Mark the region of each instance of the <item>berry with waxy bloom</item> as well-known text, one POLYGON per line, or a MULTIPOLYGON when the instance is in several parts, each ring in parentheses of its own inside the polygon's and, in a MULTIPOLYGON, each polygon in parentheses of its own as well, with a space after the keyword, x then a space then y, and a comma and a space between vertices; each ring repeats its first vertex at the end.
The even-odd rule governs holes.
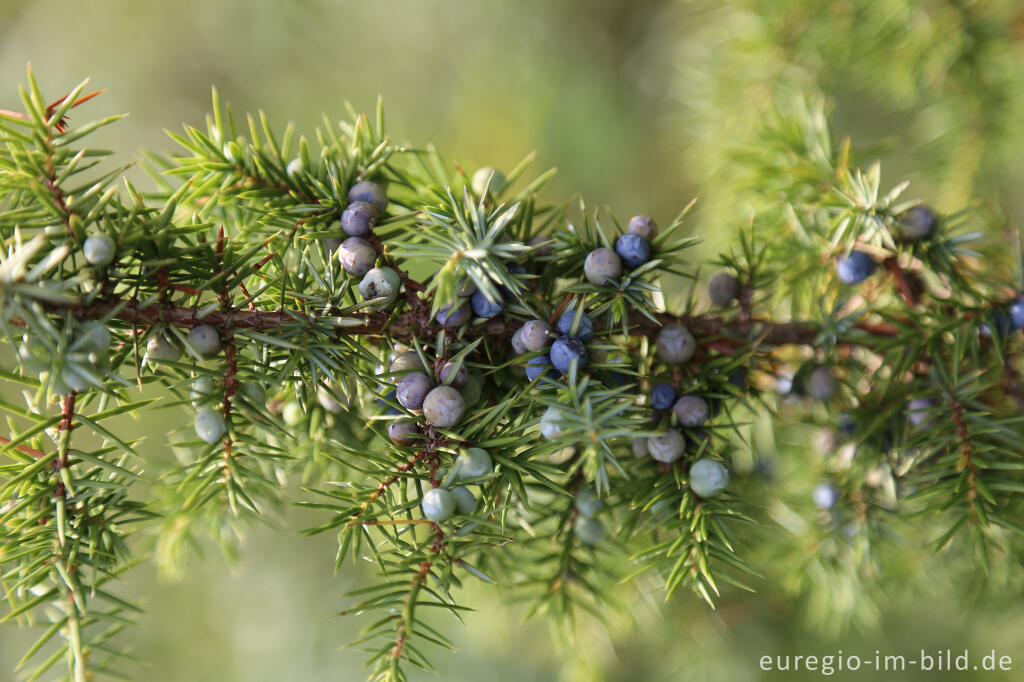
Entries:
POLYGON ((447 305, 436 313, 435 318, 438 323, 449 328, 454 328, 466 323, 470 318, 470 306, 464 301, 459 303, 447 305))
POLYGON ((821 483, 815 487, 812 493, 812 498, 816 507, 822 510, 828 510, 833 508, 838 501, 839 497, 839 492, 833 485, 826 483, 821 483))
POLYGON ((587 256, 584 263, 584 273, 588 281, 595 285, 604 285, 618 279, 622 271, 622 261, 616 253, 605 247, 600 247, 590 252, 587 256))
POLYGON ((552 367, 551 363, 551 359, 549 355, 541 355, 529 359, 525 368, 526 377, 531 383, 543 374, 555 380, 559 377, 552 367))
POLYGON ((396 398, 401 405, 411 411, 418 411, 422 409, 426 396, 433 386, 429 377, 424 372, 411 372, 404 375, 397 383, 396 398))
POLYGON ((164 333, 155 333, 148 338, 146 349, 146 357, 150 363, 159 362, 173 362, 179 360, 182 354, 182 348, 173 342, 164 333))
POLYGON ((456 500, 450 491, 443 488, 431 488, 424 495, 421 501, 421 508, 425 517, 433 522, 438 523, 448 520, 456 512, 456 500))
POLYGON ((651 216, 645 215, 638 215, 631 218, 628 225, 627 231, 632 234, 636 234, 649 242, 658 232, 658 227, 655 221, 651 216))
POLYGON ((673 409, 678 419, 680 426, 689 428, 698 427, 704 424, 708 419, 710 412, 709 405, 702 397, 695 395, 682 395, 676 402, 673 409))
POLYGON ((674 462, 681 458, 685 450, 686 442, 682 433, 677 429, 669 428, 664 433, 647 438, 647 446, 650 456, 657 461, 664 463, 674 462))
POLYGON ((459 514, 466 515, 472 514, 476 506, 476 499, 472 492, 463 485, 452 487, 451 491, 456 503, 456 508, 459 514))
POLYGON ((841 282, 850 285, 859 283, 865 280, 872 275, 875 269, 875 264, 872 258, 867 253, 860 251, 853 251, 847 256, 841 256, 836 263, 836 269, 837 275, 841 282))
POLYGON ((104 266, 109 264, 113 259, 116 247, 113 238, 105 234, 101 234, 88 237, 83 244, 83 254, 87 262, 95 266, 104 266))
POLYGON ((482 448, 472 447, 465 450, 456 458, 455 465, 457 477, 461 479, 477 479, 487 475, 493 471, 493 465, 492 460, 488 452, 482 448))
POLYGON ((712 497, 718 495, 727 485, 729 481, 728 471, 719 461, 706 458, 701 458, 691 466, 689 476, 689 484, 692 491, 700 497, 712 497))
POLYGON ((573 324, 575 320, 576 311, 574 307, 568 307, 561 315, 557 322, 557 329, 560 335, 567 336, 574 336, 585 342, 589 341, 593 337, 594 331, 594 325, 590 316, 585 313, 582 314, 579 324, 574 331, 573 324))
POLYGON ((202 356, 207 357, 215 354, 221 350, 221 341, 218 331, 212 326, 208 324, 201 324, 192 328, 187 337, 187 342, 195 352, 202 356))
POLYGON ((650 399, 651 405, 654 409, 661 410, 667 409, 672 406, 676 399, 676 392, 673 386, 667 383, 658 383, 653 386, 650 395, 650 399))
POLYGON ((673 324, 663 328, 658 335, 656 345, 658 356, 665 363, 675 365, 682 364, 690 360, 696 352, 696 340, 686 327, 679 324, 673 324))
POLYGON ((456 362, 449 361, 443 365, 439 373, 439 379, 441 383, 453 386, 460 389, 465 383, 468 377, 468 371, 464 364, 459 366, 456 372, 456 362))
POLYGON ((506 182, 505 177, 501 171, 491 167, 482 167, 476 171, 472 177, 471 184, 473 191, 477 196, 483 197, 486 188, 488 194, 494 196, 500 194, 504 187, 506 182))
POLYGON ((427 395, 423 402, 423 413, 427 423, 440 428, 448 428, 455 425, 461 418, 465 408, 464 400, 458 390, 450 386, 439 386, 432 389, 427 395))
POLYGON ((197 435, 204 441, 211 444, 221 439, 226 432, 226 426, 224 418, 221 413, 210 408, 202 408, 197 413, 194 422, 194 427, 197 435))
POLYGON ((345 233, 351 236, 362 237, 371 233, 376 222, 377 212, 372 204, 361 201, 350 203, 342 213, 341 224, 345 233))
POLYGON ((399 445, 411 445, 418 441, 419 430, 415 422, 407 419, 401 419, 390 423, 388 426, 388 436, 391 441, 399 445))
POLYGON ((365 202, 374 206, 379 216, 382 215, 388 204, 388 199, 385 191, 379 184, 369 181, 363 181, 357 183, 350 188, 348 195, 348 199, 350 203, 359 202, 365 202))
POLYGON ((577 495, 574 503, 578 512, 584 516, 591 517, 595 516, 604 506, 604 502, 599 498, 594 490, 590 488, 583 488, 577 495))
POLYGON ((473 313, 480 317, 491 318, 500 314, 504 309, 504 304, 501 300, 495 301, 490 301, 486 296, 483 291, 478 289, 470 296, 470 301, 473 313))
POLYGON ((372 270, 376 261, 377 254, 370 242, 360 237, 349 237, 342 242, 337 251, 338 257, 344 270, 352 276, 362 277, 372 270))
POLYGON ((388 267, 374 268, 366 273, 359 285, 359 291, 365 300, 371 300, 383 297, 384 302, 378 303, 378 307, 388 306, 398 295, 401 284, 398 274, 392 269, 388 267))
POLYGON ((552 365, 561 372, 568 372, 573 362, 577 363, 577 368, 581 369, 586 365, 588 357, 586 349, 582 341, 576 337, 562 336, 555 340, 550 349, 550 357, 552 365))
POLYGON ((902 235, 910 241, 921 241, 930 238, 934 233, 938 220, 936 213, 931 207, 923 204, 909 209, 898 217, 902 235))
POLYGON ((520 330, 521 336, 521 342, 528 351, 535 352, 543 350, 551 344, 553 339, 551 327, 548 323, 542 320, 531 320, 526 322, 520 330))
POLYGON ((650 258, 650 245, 646 239, 639 235, 632 233, 626 233, 617 238, 615 244, 615 251, 625 266, 630 269, 636 268, 647 262, 650 258))
POLYGON ((804 383, 804 387, 808 395, 815 399, 824 401, 830 399, 835 393, 837 389, 837 382, 831 371, 828 367, 818 366, 813 369, 808 375, 804 383))
POLYGON ((579 515, 574 523, 574 529, 577 537, 585 544, 590 545, 594 545, 598 543, 603 539, 604 533, 604 527, 600 520, 582 515, 579 515))

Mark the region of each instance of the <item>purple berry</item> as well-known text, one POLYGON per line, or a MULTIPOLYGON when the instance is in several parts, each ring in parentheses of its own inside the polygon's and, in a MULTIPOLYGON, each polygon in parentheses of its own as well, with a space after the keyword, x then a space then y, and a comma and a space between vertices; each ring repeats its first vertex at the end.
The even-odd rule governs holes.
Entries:
POLYGON ((337 252, 340 261, 345 271, 351 275, 361 277, 367 274, 374 266, 377 256, 376 252, 371 244, 366 240, 360 237, 349 237, 342 242, 337 252))
POLYGON ((550 357, 553 366, 561 372, 568 372, 571 364, 575 361, 579 370, 585 366, 587 361, 587 352, 584 344, 579 338, 570 336, 561 336, 553 343, 550 350, 550 357))
POLYGON ((453 386, 460 389, 466 382, 468 375, 468 371, 464 364, 455 371, 455 363, 450 361, 442 366, 439 375, 440 382, 444 384, 453 386), (451 375, 451 380, 448 379, 451 375))
POLYGON ((376 222, 377 212, 373 205, 362 201, 356 201, 349 205, 344 211, 341 218, 342 227, 347 235, 361 237, 370 234, 376 222))
POLYGON ((588 281, 595 285, 603 285, 610 284, 620 277, 622 270, 622 261, 616 253, 606 247, 600 247, 590 252, 587 256, 584 263, 584 273, 588 281))
POLYGON ((412 372, 402 376, 397 385, 397 400, 402 406, 411 411, 421 410, 426 396, 433 386, 429 377, 424 372, 412 372))
POLYGON ((856 284, 865 280, 872 275, 875 269, 875 264, 871 257, 866 253, 861 251, 853 251, 847 256, 840 257, 836 264, 836 270, 838 278, 844 283, 850 285, 856 284))
POLYGON ((636 268, 647 262, 650 258, 650 246, 647 240, 638 234, 630 233, 626 233, 618 237, 615 243, 615 250, 625 266, 630 269, 636 268))

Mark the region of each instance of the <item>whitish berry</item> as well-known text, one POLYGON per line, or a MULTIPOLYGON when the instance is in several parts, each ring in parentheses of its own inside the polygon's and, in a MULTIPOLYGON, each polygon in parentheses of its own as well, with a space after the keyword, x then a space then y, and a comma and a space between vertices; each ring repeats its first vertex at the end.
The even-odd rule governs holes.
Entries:
POLYGON ((455 425, 460 420, 465 408, 464 400, 458 390, 449 386, 439 386, 429 392, 423 402, 423 413, 427 423, 440 428, 447 428, 455 425))
POLYGON ((504 310, 504 302, 500 301, 490 301, 486 296, 482 290, 477 290, 472 295, 470 300, 473 312, 479 317, 490 318, 498 315, 504 310))
POLYGON ((423 370, 423 364, 419 355, 414 351, 405 351, 393 355, 390 364, 390 368, 392 372, 399 372, 412 369, 423 370))
POLYGON ((708 283, 708 292, 709 298, 714 305, 721 306, 727 306, 739 297, 739 283, 736 277, 728 272, 719 272, 712 277, 708 283))
POLYGON ((920 241, 930 238, 934 232, 937 222, 937 217, 933 209, 926 205, 918 205, 908 210, 899 216, 901 231, 904 237, 911 241, 920 241))
POLYGON ((825 483, 821 483, 814 488, 812 492, 812 498, 815 505, 822 510, 828 510, 834 507, 838 500, 839 496, 839 491, 832 485, 825 483))
POLYGON ((622 271, 622 263, 618 255, 608 248, 600 247, 590 252, 587 256, 584 263, 584 273, 589 282, 595 285, 603 285, 619 278, 622 271))
POLYGON ((425 493, 421 501, 421 508, 425 517, 433 522, 438 523, 445 521, 451 517, 455 512, 456 508, 456 500, 450 491, 442 488, 432 488, 425 493))
POLYGON ((696 340, 686 327, 676 324, 664 327, 658 335, 656 345, 659 358, 665 363, 675 365, 682 364, 690 360, 696 352, 696 340))
POLYGON ((467 449, 460 453, 455 462, 455 468, 458 478, 463 479, 478 479, 491 473, 493 469, 493 464, 490 455, 486 450, 476 447, 472 447, 467 449))
POLYGON ((476 171, 472 177, 471 186, 474 193, 478 196, 483 197, 486 188, 491 196, 495 196, 501 193, 505 185, 506 181, 505 177, 502 172, 491 167, 482 167, 476 171))
POLYGON ((343 405, 338 401, 327 387, 318 385, 316 394, 317 400, 320 405, 324 410, 333 414, 340 414, 344 409, 343 405))
POLYGON ((412 411, 418 411, 422 409, 426 396, 433 386, 429 377, 424 372, 411 372, 401 377, 397 384, 396 398, 403 407, 412 411))
POLYGON ((111 335, 109 329, 101 322, 93 320, 81 324, 74 346, 83 350, 100 354, 105 353, 109 348, 111 341, 111 335))
POLYGON ((211 376, 203 375, 196 378, 192 383, 190 390, 190 399, 194 405, 209 401, 213 397, 214 387, 214 382, 211 376))
POLYGON ((650 398, 651 405, 654 409, 661 410, 667 409, 672 406, 676 399, 676 392, 674 388, 671 384, 664 383, 654 384, 651 391, 650 398))
POLYGON ((450 490, 455 500, 458 513, 464 515, 468 515, 472 514, 476 506, 476 498, 470 490, 463 486, 455 486, 450 490))
POLYGON ((636 268, 645 263, 650 259, 650 246, 647 240, 638 234, 630 233, 626 233, 617 238, 615 244, 615 251, 625 266, 630 269, 636 268))
POLYGON ((388 424, 388 436, 391 441, 399 445, 411 445, 417 441, 416 435, 419 433, 416 423, 410 420, 398 420, 388 424))
POLYGON ((1009 315, 1013 328, 1020 330, 1024 330, 1024 298, 1021 298, 1009 306, 1009 315))
POLYGON ((435 318, 438 323, 449 328, 454 328, 466 323, 470 318, 470 307, 465 301, 458 303, 444 306, 436 313, 435 318))
POLYGON ((529 352, 523 340, 523 329, 519 327, 513 335, 510 342, 513 350, 515 354, 520 355, 529 352))
POLYGON ((645 437, 637 437, 639 438, 634 438, 631 444, 631 450, 635 458, 643 458, 649 456, 648 439, 645 437))
POLYGON ((218 332, 213 326, 206 324, 201 324, 192 328, 187 337, 187 341, 191 348, 197 353, 202 356, 210 356, 220 351, 221 347, 221 340, 218 332))
POLYGON ((629 233, 635 234, 649 241, 658 233, 658 227, 654 219, 646 215, 639 215, 631 218, 627 228, 629 233))
POLYGON ((838 259, 836 263, 836 270, 838 278, 844 283, 849 285, 856 284, 865 280, 873 274, 875 267, 875 263, 867 253, 859 251, 853 251, 847 256, 843 256, 838 259))
POLYGON ((828 400, 834 395, 837 389, 837 382, 830 369, 823 366, 817 366, 808 375, 804 384, 806 393, 811 397, 817 400, 828 400))
POLYGON ((525 369, 526 377, 531 383, 543 374, 553 379, 557 379, 558 375, 551 366, 551 360, 550 356, 545 354, 531 358, 527 361, 525 369))
POLYGON ((702 397, 695 395, 683 395, 676 402, 673 409, 678 419, 680 426, 689 428, 698 427, 704 424, 707 420, 710 412, 708 403, 702 397))
POLYGON ((604 502, 599 498, 594 490, 589 488, 584 488, 578 493, 574 504, 578 512, 584 516, 589 517, 595 516, 604 506, 604 502))
POLYGON ((574 523, 574 527, 576 535, 584 544, 593 545, 597 544, 603 539, 604 533, 604 527, 600 520, 581 515, 579 515, 574 523))
POLYGON ((223 415, 213 409, 207 408, 202 408, 197 413, 194 422, 194 428, 198 436, 204 441, 211 444, 221 439, 226 432, 226 425, 223 415))
POLYGON ((545 438, 554 439, 561 435, 564 422, 560 409, 550 405, 542 416, 539 423, 540 428, 540 432, 545 438))
POLYGON ((647 446, 650 456, 657 461, 665 463, 670 463, 679 459, 684 454, 686 443, 683 434, 678 429, 670 428, 660 435, 647 438, 647 446))
POLYGON ((551 326, 546 322, 542 320, 530 320, 524 324, 521 330, 521 340, 523 344, 528 351, 534 352, 542 350, 548 347, 551 343, 553 338, 551 326))
POLYGON ((182 348, 174 343, 162 333, 157 333, 150 336, 146 348, 146 357, 150 363, 161 362, 173 362, 179 360, 182 354, 182 348))
POLYGON ((362 277, 373 269, 377 254, 372 245, 366 240, 360 237, 349 237, 343 241, 337 251, 338 257, 345 271, 352 276, 362 277))
POLYGON ((481 397, 483 387, 481 378, 477 375, 473 373, 469 373, 466 380, 465 384, 459 389, 460 393, 463 397, 464 403, 467 407, 474 405, 481 397))
POLYGON ((383 213, 388 204, 388 198, 383 188, 379 185, 373 182, 367 181, 363 181, 352 186, 348 194, 348 199, 350 203, 359 202, 365 202, 374 206, 379 216, 383 213))
POLYGON ((456 372, 456 362, 449 361, 442 366, 439 375, 440 382, 460 389, 465 383, 468 377, 468 371, 465 365, 461 365, 456 372))
POLYGON ((342 213, 341 222, 342 228, 347 235, 362 237, 371 233, 376 222, 377 212, 374 206, 366 202, 358 201, 350 204, 342 213))
POLYGON ((286 173, 289 178, 294 179, 303 173, 304 167, 302 160, 299 158, 294 158, 286 165, 286 173))
POLYGON ((582 341, 576 337, 562 336, 553 343, 550 350, 550 356, 552 365, 561 372, 568 372, 573 362, 577 364, 577 369, 581 369, 587 364, 587 351, 582 341))
POLYGON ((293 401, 286 404, 282 411, 282 418, 287 426, 295 426, 301 423, 305 418, 305 414, 301 405, 297 402, 293 401))
POLYGON ((691 490, 700 497, 712 497, 720 493, 727 485, 729 481, 729 475, 727 469, 719 461, 703 458, 698 460, 691 466, 689 480, 691 490))
MULTIPOLYGON (((89 388, 90 384, 89 379, 77 371, 75 365, 67 364, 61 369, 60 377, 70 390, 76 392, 82 392, 89 388)), ((62 390, 61 393, 67 393, 62 390)))
POLYGON ((398 295, 401 283, 398 275, 393 269, 387 267, 383 268, 374 268, 366 273, 359 285, 359 291, 365 300, 371 300, 379 298, 385 299, 378 306, 385 306, 391 303, 398 295))
POLYGON ((106 234, 102 234, 88 237, 83 244, 83 254, 87 262, 96 266, 104 266, 109 264, 113 259, 116 246, 113 238, 106 234))
POLYGON ((569 307, 562 313, 557 322, 557 329, 560 335, 567 336, 575 336, 585 342, 589 341, 593 337, 594 331, 594 325, 592 319, 585 313, 583 313, 578 326, 574 329, 574 324, 576 312, 575 307, 569 307))

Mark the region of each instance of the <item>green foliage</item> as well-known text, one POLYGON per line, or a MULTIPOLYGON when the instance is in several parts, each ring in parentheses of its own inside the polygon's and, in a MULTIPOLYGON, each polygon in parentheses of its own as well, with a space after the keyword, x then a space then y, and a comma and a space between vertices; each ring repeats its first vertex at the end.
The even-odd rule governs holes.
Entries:
POLYGON ((528 179, 529 157, 498 186, 477 188, 434 150, 396 145, 385 132, 383 111, 324 124, 307 140, 289 127, 279 136, 262 113, 240 124, 216 95, 206 126, 171 135, 179 152, 146 158, 154 187, 141 191, 80 142, 117 116, 70 128, 66 117, 89 101, 84 84, 48 106, 30 73, 21 113, 0 112, 0 230, 6 250, 0 269, 1 333, 18 351, 3 380, 24 387, 25 405, 2 402, 9 434, 0 441, 0 580, 10 619, 44 630, 21 664, 36 678, 63 661, 73 682, 125 670, 114 635, 131 621, 135 607, 115 595, 116 577, 150 552, 130 536, 139 527, 156 533, 155 557, 167 575, 181 574, 191 544, 208 535, 233 552, 247 524, 272 517, 293 479, 303 481, 303 505, 323 515, 309 532, 337 535, 337 562, 370 560, 380 577, 347 597, 345 613, 361 613, 368 623, 356 645, 367 650, 374 680, 406 680, 406 664, 430 669, 429 645, 451 648, 446 636, 423 617, 429 610, 461 615, 460 588, 467 579, 496 583, 564 625, 583 613, 600 616, 615 582, 643 574, 658 578, 667 597, 686 587, 713 606, 722 594, 756 589, 764 576, 773 576, 832 627, 873 616, 884 563, 912 550, 892 538, 912 534, 918 545, 1004 563, 1021 543, 1020 339, 1004 320, 1012 282, 1000 244, 982 244, 976 214, 941 215, 936 234, 921 242, 902 236, 905 184, 885 192, 876 160, 834 140, 820 103, 776 110, 743 153, 743 192, 757 212, 736 248, 715 261, 736 275, 742 289, 736 305, 712 311, 697 285, 705 275, 685 261, 697 239, 680 236, 692 202, 652 240, 653 258, 616 281, 595 287, 582 274, 585 255, 623 231, 611 211, 548 204, 538 195, 551 173, 528 179), (365 299, 334 253, 349 189, 367 179, 387 188, 389 205, 369 239, 381 266, 396 270, 404 289, 393 303, 365 299), (840 433, 825 425, 825 461, 782 463, 814 469, 840 492, 835 509, 813 510, 807 491, 764 481, 769 461, 756 462, 761 440, 796 426, 843 424, 842 412, 854 428, 840 433), (589 363, 557 378, 524 379, 523 366, 543 350, 514 355, 509 338, 528 320, 555 322, 570 305, 596 322, 589 363), (190 404, 224 418, 224 435, 207 442, 186 423, 168 428, 177 467, 144 470, 132 440, 105 425, 115 416, 190 404), (686 430, 687 453, 676 463, 662 465, 633 449, 679 424, 672 412, 653 412, 645 394, 659 380, 707 399, 713 413, 706 427, 686 430), (468 370, 461 421, 441 429, 397 401, 393 387, 409 371, 438 378, 445 362, 468 370), (469 282, 506 307, 500 316, 446 327, 435 320, 469 282), (684 366, 667 366, 656 354, 658 331, 668 323, 684 323, 698 339, 698 354, 684 366), (419 510, 427 489, 466 484, 476 505, 436 524, 419 510), (725 461, 734 477, 724 494, 705 500, 689 489, 689 465, 704 456, 725 461), (837 282, 833 260, 857 246, 885 267, 856 289, 837 282), (495 468, 483 477, 463 481, 454 461, 469 446, 487 450, 495 468), (809 401, 802 387, 817 366, 828 368, 839 385, 833 398, 809 401), (188 331, 201 323, 217 329, 223 351, 206 359, 188 345, 188 331), (91 265, 81 254, 87 236, 111 236, 116 254, 109 265, 91 265), (585 527, 575 503, 579 491, 593 489, 605 506, 585 527), (395 424, 416 424, 406 440, 388 437, 395 424), (149 385, 160 390, 157 400, 138 397, 149 385))

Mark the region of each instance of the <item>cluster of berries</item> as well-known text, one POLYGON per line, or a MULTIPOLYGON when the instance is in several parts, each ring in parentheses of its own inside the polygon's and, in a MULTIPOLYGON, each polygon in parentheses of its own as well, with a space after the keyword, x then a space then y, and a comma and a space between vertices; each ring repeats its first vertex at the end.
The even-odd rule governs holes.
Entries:
POLYGON ((557 334, 545 320, 529 320, 512 335, 511 344, 515 353, 519 355, 549 351, 529 359, 525 369, 527 378, 532 382, 541 377, 554 381, 558 379, 561 373, 567 373, 574 362, 579 370, 587 364, 588 354, 585 344, 592 339, 594 332, 594 323, 586 313, 580 312, 578 316, 575 307, 569 307, 561 315, 556 323, 557 334))
POLYGON ((462 451, 456 459, 453 467, 437 487, 433 487, 424 494, 421 500, 421 510, 426 518, 436 523, 444 522, 452 517, 456 512, 462 515, 471 515, 475 508, 478 500, 465 485, 451 485, 453 478, 472 484, 483 485, 493 470, 492 459, 487 451, 477 447, 470 447, 462 451))
MULTIPOLYGON (((928 205, 917 205, 898 216, 896 228, 898 237, 907 242, 919 242, 929 239, 934 233, 939 220, 937 214, 928 205)), ((855 250, 846 255, 841 256, 836 263, 836 273, 840 281, 848 285, 860 283, 868 278, 875 272, 876 263, 867 252, 855 250)))
MULTIPOLYGON (((699 449, 700 445, 708 436, 700 430, 711 417, 711 407, 704 397, 691 393, 678 395, 673 384, 663 382, 653 385, 650 395, 650 406, 656 411, 658 420, 668 419, 670 425, 659 435, 633 439, 632 448, 635 457, 649 457, 663 464, 671 464, 681 459, 690 445, 699 449)), ((696 342, 692 334, 683 325, 670 325, 663 328, 656 341, 657 355, 666 364, 672 366, 688 362, 696 352, 696 342)), ((691 490, 700 497, 711 497, 720 493, 728 485, 729 473, 720 461, 708 458, 700 458, 690 466, 689 483, 691 490)))
POLYGON ((368 239, 379 218, 384 215, 388 200, 385 190, 379 185, 370 181, 361 181, 352 186, 348 194, 348 205, 342 214, 341 225, 344 232, 349 236, 337 246, 337 255, 344 270, 352 276, 362 278, 358 287, 360 294, 365 300, 384 299, 376 305, 383 308, 393 302, 398 295, 401 283, 398 273, 390 267, 376 267, 377 251, 368 239))
POLYGON ((584 273, 588 281, 595 285, 602 286, 620 278, 624 266, 628 271, 637 268, 649 261, 651 254, 650 240, 657 234, 657 223, 649 216, 633 216, 629 222, 627 232, 617 237, 613 250, 603 247, 591 250, 584 261, 584 273))

